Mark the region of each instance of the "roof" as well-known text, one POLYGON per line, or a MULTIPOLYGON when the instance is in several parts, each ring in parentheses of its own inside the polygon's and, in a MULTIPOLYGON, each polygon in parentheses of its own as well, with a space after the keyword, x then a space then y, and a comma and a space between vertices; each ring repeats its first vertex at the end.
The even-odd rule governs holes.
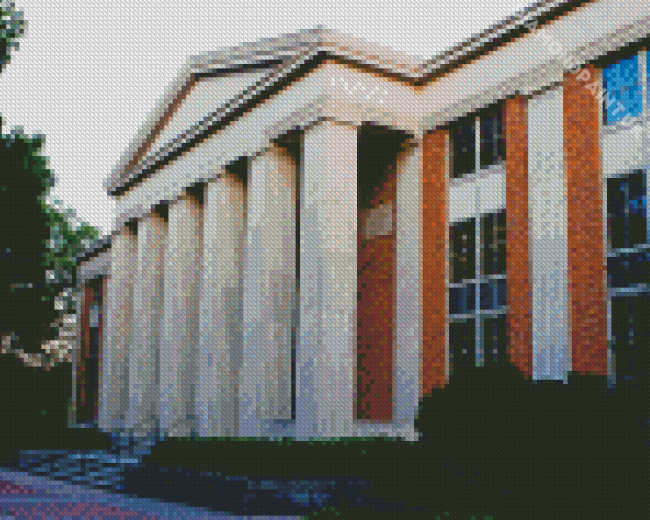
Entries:
POLYGON ((414 57, 337 32, 321 27, 190 57, 176 79, 168 88, 163 98, 123 155, 105 184, 109 195, 118 195, 163 162, 192 146, 202 138, 233 120, 249 103, 291 76, 326 57, 376 71, 415 86, 422 85, 494 48, 498 47, 563 14, 590 1, 542 0, 491 26, 481 33, 428 60, 420 61, 414 57), (151 148, 169 119, 189 90, 201 79, 257 69, 265 70, 264 78, 228 94, 231 98, 190 128, 184 129, 181 136, 163 143, 152 153, 151 148))

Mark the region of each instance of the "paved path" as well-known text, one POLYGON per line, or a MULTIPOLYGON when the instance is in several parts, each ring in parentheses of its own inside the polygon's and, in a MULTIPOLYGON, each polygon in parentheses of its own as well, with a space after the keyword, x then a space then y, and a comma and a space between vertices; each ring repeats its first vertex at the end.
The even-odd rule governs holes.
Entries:
POLYGON ((0 517, 13 517, 21 520, 33 518, 44 519, 100 519, 104 520, 123 519, 148 519, 152 520, 196 518, 207 519, 253 519, 257 520, 268 519, 287 520, 304 518, 300 516, 237 516, 226 513, 217 513, 201 508, 191 508, 178 504, 166 503, 153 499, 143 499, 55 481, 45 477, 33 476, 20 472, 0 471, 0 517))

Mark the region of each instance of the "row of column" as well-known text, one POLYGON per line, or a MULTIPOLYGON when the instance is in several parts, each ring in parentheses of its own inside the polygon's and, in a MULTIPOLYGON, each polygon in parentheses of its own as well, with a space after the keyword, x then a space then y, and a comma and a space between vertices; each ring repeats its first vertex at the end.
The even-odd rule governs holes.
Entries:
MULTIPOLYGON (((114 238, 105 303, 107 324, 100 376, 99 427, 108 431, 123 428, 141 436, 159 426, 171 436, 289 436, 300 438, 370 435, 379 430, 413 438, 419 376, 417 327, 412 302, 399 298, 399 286, 407 292, 417 284, 418 266, 411 254, 397 256, 397 288, 396 324, 403 343, 396 344, 392 424, 356 424, 356 337, 358 260, 357 197, 357 128, 325 121, 304 133, 302 164, 276 144, 249 164, 247 188, 227 167, 218 178, 206 184, 202 196, 191 191, 169 205, 167 219, 154 212, 138 221, 137 233, 128 225, 114 238), (292 344, 295 348, 295 409, 292 403, 292 344)), ((396 242, 416 246, 418 161, 411 158, 405 171, 403 189, 397 189, 396 207, 405 208, 396 242)))
MULTIPOLYGON (((508 351, 510 359, 528 379, 566 379, 569 371, 585 374, 607 375, 607 315, 606 238, 603 234, 603 179, 600 167, 599 136, 599 99, 573 74, 567 73, 561 87, 530 98, 519 96, 505 100, 503 117, 506 146, 507 284, 507 305, 508 351)), ((424 230, 422 235, 424 288, 423 325, 424 392, 446 385, 449 376, 447 300, 446 289, 449 252, 445 236, 449 221, 448 212, 450 140, 448 129, 440 129, 424 136, 423 203, 424 230)))

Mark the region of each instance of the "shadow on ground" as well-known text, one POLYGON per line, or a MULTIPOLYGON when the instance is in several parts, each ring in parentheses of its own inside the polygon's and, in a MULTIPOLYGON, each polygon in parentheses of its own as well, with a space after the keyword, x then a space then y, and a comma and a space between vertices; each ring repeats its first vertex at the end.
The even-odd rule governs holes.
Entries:
MULTIPOLYGON (((647 484, 650 480, 650 417, 648 384, 640 380, 619 382, 615 391, 609 391, 604 377, 571 375, 568 384, 526 381, 513 366, 507 363, 472 369, 422 401, 418 424, 424 440, 414 443, 377 439, 369 441, 295 443, 222 439, 200 440, 171 439, 154 447, 150 455, 124 473, 125 493, 232 511, 250 508, 247 514, 260 514, 257 508, 266 505, 265 514, 296 514, 292 511, 270 509, 282 502, 305 512, 300 500, 310 499, 312 513, 323 506, 317 518, 390 518, 509 519, 648 518, 650 507, 647 484), (306 485, 286 501, 278 498, 300 480, 306 485)), ((63 366, 41 374, 0 360, 0 389, 3 393, 0 463, 14 461, 19 450, 106 450, 108 437, 94 430, 68 430, 66 408, 70 390, 70 367, 63 366)))

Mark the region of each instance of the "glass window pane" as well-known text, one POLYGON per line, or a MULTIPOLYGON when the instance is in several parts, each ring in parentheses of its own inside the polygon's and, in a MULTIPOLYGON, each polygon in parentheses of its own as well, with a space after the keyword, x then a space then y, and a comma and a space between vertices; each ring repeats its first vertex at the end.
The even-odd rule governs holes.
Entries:
POLYGON ((507 302, 506 301, 506 280, 500 279, 502 280, 497 280, 497 306, 499 307, 506 306, 507 302))
POLYGON ((476 144, 475 139, 475 121, 473 117, 459 121, 457 124, 452 126, 451 135, 453 147, 453 152, 452 163, 453 169, 452 173, 454 178, 459 178, 466 174, 473 173, 475 169, 476 144))
POLYGON ((476 276, 476 261, 475 218, 468 221, 455 223, 450 226, 450 270, 450 283, 460 283, 464 280, 473 280, 476 276))
POLYGON ((646 284, 650 283, 650 252, 642 251, 640 252, 622 253, 615 257, 610 257, 607 262, 608 282, 609 286, 615 288, 626 288, 640 284, 646 284))
POLYGON ((646 216, 646 180, 644 172, 637 172, 625 177, 607 179, 607 186, 608 238, 612 248, 630 248, 647 243, 646 234, 647 221, 646 216))
POLYGON ((639 383, 642 379, 646 379, 650 368, 650 322, 647 318, 650 311, 650 295, 642 295, 612 298, 612 350, 614 357, 617 383, 632 381, 639 383))
POLYGON ((500 279, 495 280, 489 280, 488 282, 480 284, 480 292, 479 296, 480 300, 480 310, 496 310, 500 307, 506 305, 506 280, 500 279))
POLYGON ((494 310, 495 306, 495 291, 496 287, 493 280, 489 282, 480 284, 480 310, 494 310))
POLYGON ((465 371, 476 366, 476 328, 475 319, 469 319, 462 322, 449 323, 449 327, 450 341, 449 345, 450 365, 449 367, 450 375, 456 378, 465 371))
POLYGON ((645 175, 640 172, 629 175, 629 232, 631 247, 640 244, 646 244, 646 198, 645 175))
POLYGON ((505 211, 487 215, 481 218, 481 275, 506 275, 506 218, 505 211))
POLYGON ((450 315, 459 315, 471 313, 475 311, 475 292, 476 288, 474 283, 471 283, 466 286, 459 288, 450 288, 449 293, 449 311, 450 315))
POLYGON ((637 116, 641 115, 641 87, 639 79, 638 54, 625 59, 618 60, 603 69, 603 85, 605 94, 604 105, 605 124, 612 124, 623 119, 626 115, 637 116))
POLYGON ((483 343, 484 361, 486 366, 490 362, 496 362, 499 360, 505 360, 506 346, 507 348, 506 315, 500 315, 496 317, 483 318, 483 343))
POLYGON ((500 104, 498 106, 482 113, 480 117, 480 166, 483 168, 502 162, 505 158, 505 142, 503 134, 502 117, 502 109, 500 104))

